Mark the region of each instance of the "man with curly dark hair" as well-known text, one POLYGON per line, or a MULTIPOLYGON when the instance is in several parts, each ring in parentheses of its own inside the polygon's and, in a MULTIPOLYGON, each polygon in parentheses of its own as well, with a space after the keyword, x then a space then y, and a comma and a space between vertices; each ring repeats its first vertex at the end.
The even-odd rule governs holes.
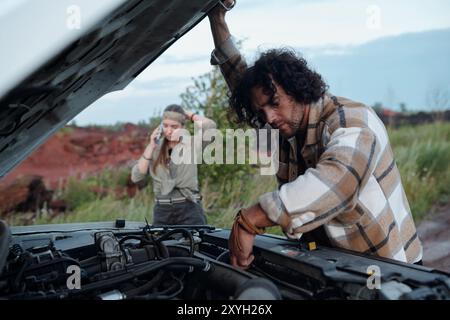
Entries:
POLYGON ((226 0, 211 11, 209 17, 215 48, 211 56, 211 63, 219 66, 231 91, 230 105, 239 122, 245 122, 256 128, 266 125, 279 130, 279 168, 276 175, 279 185, 278 190, 261 195, 258 203, 246 209, 241 209, 236 216, 229 241, 231 264, 247 269, 254 258, 252 251, 255 235, 265 233, 265 227, 279 225, 288 237, 317 242, 324 245, 338 247, 410 263, 421 264, 422 248, 395 162, 385 127, 371 108, 346 98, 334 96, 327 91, 327 86, 319 74, 310 69, 306 61, 290 49, 268 50, 249 68, 234 44, 225 20, 226 8, 234 1, 226 0))
MULTIPOLYGON (((275 101, 276 93, 280 90, 288 96, 292 97, 295 102, 307 106, 318 101, 326 93, 327 87, 321 76, 309 68, 305 59, 298 57, 294 51, 286 49, 272 49, 262 54, 252 67, 247 68, 240 81, 236 83, 230 100, 231 106, 238 117, 238 121, 242 122, 246 122, 258 128, 260 122, 267 122, 271 123, 270 119, 266 119, 263 110, 250 108, 254 97, 252 92, 253 88, 261 88, 263 94, 268 96, 270 105, 275 105, 275 101)), ((299 127, 302 114, 298 112, 304 110, 304 108, 289 108, 290 114, 286 117, 288 121, 287 126, 296 132, 299 127)), ((275 125, 278 129, 283 130, 283 127, 279 127, 275 125)), ((293 135, 286 132, 287 136, 293 135)))

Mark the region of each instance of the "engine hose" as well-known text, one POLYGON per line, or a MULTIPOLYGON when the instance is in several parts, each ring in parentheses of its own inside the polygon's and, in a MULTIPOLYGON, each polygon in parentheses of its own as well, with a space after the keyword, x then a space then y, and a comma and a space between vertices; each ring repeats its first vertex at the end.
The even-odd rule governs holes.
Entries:
POLYGON ((13 290, 18 291, 19 291, 23 275, 26 269, 30 266, 32 262, 32 258, 28 256, 26 256, 24 261, 13 283, 13 290))
MULTIPOLYGON (((211 270, 207 274, 207 279, 205 282, 211 287, 220 288, 229 295, 233 295, 243 284, 253 277, 251 276, 237 271, 229 266, 222 265, 220 262, 218 263, 211 264, 211 270)), ((168 246, 169 254, 172 256, 187 256, 188 254, 186 249, 184 248, 173 246, 168 246)), ((189 266, 174 266, 169 269, 175 271, 181 271, 190 272, 189 266)))
POLYGON ((132 280, 134 278, 153 272, 162 268, 166 266, 173 265, 191 265, 195 268, 199 268, 207 271, 210 266, 208 262, 194 258, 186 257, 175 257, 171 258, 168 258, 164 260, 155 262, 150 262, 139 266, 135 268, 131 268, 125 271, 127 273, 93 283, 82 286, 81 290, 73 291, 68 291, 69 295, 76 295, 94 290, 98 290, 104 288, 110 287, 117 284, 128 281, 132 280))
POLYGON ((8 297, 9 299, 40 300, 74 298, 79 295, 95 290, 100 290, 106 288, 112 287, 115 285, 125 282, 130 281, 134 278, 153 272, 167 266, 178 265, 191 265, 195 268, 202 269, 207 272, 210 266, 208 262, 199 259, 187 257, 186 258, 175 257, 156 262, 152 261, 143 266, 132 267, 127 270, 121 270, 126 273, 111 277, 97 282, 84 285, 78 290, 68 290, 66 289, 48 294, 42 294, 42 292, 33 292, 12 295, 8 297))
POLYGON ((133 239, 134 240, 138 240, 142 242, 144 241, 148 242, 148 240, 141 236, 135 235, 127 235, 129 236, 125 236, 119 240, 119 245, 122 245, 125 241, 133 239))
POLYGON ((190 231, 186 229, 184 229, 178 228, 180 229, 175 229, 170 231, 166 233, 162 236, 157 239, 158 244, 159 243, 163 241, 168 239, 171 235, 179 233, 183 234, 185 237, 189 238, 190 244, 189 256, 192 257, 194 254, 194 240, 192 235, 190 231))
POLYGON ((237 298, 235 299, 264 300, 281 300, 281 295, 274 283, 266 279, 244 274, 228 266, 227 266, 216 263, 212 265, 212 266, 206 277, 205 282, 209 285, 207 286, 216 290, 220 288, 223 294, 237 298))
POLYGON ((140 236, 134 235, 126 236, 121 239, 120 238, 119 244, 123 252, 123 249, 124 251, 123 244, 124 242, 131 239, 138 240, 141 242, 141 246, 149 246, 147 245, 155 246, 155 253, 158 259, 161 259, 169 257, 166 247, 160 242, 155 240, 155 239, 152 234, 151 234, 146 231, 145 232, 145 236, 140 236))
POLYGON ((160 270, 152 279, 145 284, 137 288, 126 291, 124 293, 127 298, 131 298, 147 291, 154 287, 157 287, 160 282, 162 279, 166 271, 160 270))
POLYGON ((136 296, 135 299, 142 300, 151 300, 155 299, 166 300, 174 298, 178 295, 183 291, 184 287, 182 280, 176 277, 171 274, 172 280, 173 278, 176 282, 176 283, 167 289, 162 291, 140 296, 136 296), (178 289, 173 293, 169 295, 168 293, 178 287, 178 289))
POLYGON ((244 274, 230 267, 221 265, 215 263, 212 267, 210 272, 208 272, 207 277, 205 283, 207 283, 209 288, 210 287, 215 289, 219 288, 225 293, 230 296, 234 294, 239 287, 244 283, 253 278, 253 276, 244 274))
MULTIPOLYGON (((0 276, 2 273, 3 269, 6 264, 7 259, 8 255, 8 251, 10 234, 10 230, 7 224, 2 220, 0 220, 0 276)), ((12 247, 14 248, 17 246, 15 245, 12 247)))

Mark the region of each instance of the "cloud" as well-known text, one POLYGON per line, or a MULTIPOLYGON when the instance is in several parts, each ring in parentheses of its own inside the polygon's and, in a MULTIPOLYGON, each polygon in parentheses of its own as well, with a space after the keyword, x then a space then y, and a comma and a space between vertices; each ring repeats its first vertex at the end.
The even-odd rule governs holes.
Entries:
POLYGON ((157 60, 143 71, 136 79, 135 81, 140 83, 152 81, 158 81, 162 79, 173 78, 187 78, 187 79, 204 74, 212 70, 212 66, 210 65, 209 58, 200 53, 198 56, 192 55, 187 58, 183 57, 179 59, 171 59, 172 55, 164 58, 165 59, 157 60))
POLYGON ((156 80, 135 82, 132 83, 122 90, 112 92, 104 96, 99 100, 110 101, 117 101, 126 99, 131 97, 136 98, 148 98, 164 96, 169 95, 179 95, 173 92, 177 92, 181 93, 190 84, 190 80, 185 77, 163 77, 156 80))
MULTIPOLYGON (((413 32, 450 27, 448 16, 450 9, 450 2, 445 0, 433 0, 426 2, 419 0, 400 0, 396 1, 380 0, 332 0, 312 1, 282 0, 276 1, 238 0, 235 8, 227 14, 227 20, 232 34, 238 39, 244 39, 242 51, 250 63, 256 57, 257 52, 274 47, 289 46, 298 49, 307 59, 323 55, 334 56, 347 54, 357 45, 383 37, 401 34, 407 32, 413 32), (380 28, 370 28, 370 7, 374 5, 380 9, 380 28)), ((109 94, 93 105, 95 108, 113 103, 115 110, 103 119, 140 119, 149 112, 147 105, 150 100, 153 106, 160 108, 166 104, 175 101, 188 85, 192 83, 191 78, 211 71, 209 56, 214 46, 207 17, 174 44, 122 91, 109 94)))
POLYGON ((2 1, 0 4, 0 18, 3 16, 8 14, 13 11, 17 8, 21 6, 26 0, 2 0, 2 1))

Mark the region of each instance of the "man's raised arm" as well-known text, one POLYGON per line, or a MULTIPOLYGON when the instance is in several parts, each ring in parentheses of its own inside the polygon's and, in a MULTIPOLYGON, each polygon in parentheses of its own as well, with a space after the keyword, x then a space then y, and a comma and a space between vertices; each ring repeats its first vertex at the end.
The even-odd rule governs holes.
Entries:
MULTIPOLYGON (((247 67, 245 60, 242 57, 234 42, 229 30, 228 26, 225 20, 225 17, 227 10, 219 3, 208 15, 215 47, 211 55, 211 65, 219 65, 219 66, 231 92, 234 89, 240 77, 247 67)), ((229 0, 222 1, 226 7, 232 7, 235 1, 229 0)))

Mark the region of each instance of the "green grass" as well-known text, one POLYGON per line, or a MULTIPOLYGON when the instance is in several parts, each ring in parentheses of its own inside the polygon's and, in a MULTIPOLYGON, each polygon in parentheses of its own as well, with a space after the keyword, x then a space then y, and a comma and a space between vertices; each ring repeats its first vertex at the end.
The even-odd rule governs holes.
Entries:
POLYGON ((449 202, 450 190, 450 123, 435 123, 425 125, 404 127, 395 130, 389 129, 389 135, 407 197, 409 201, 413 215, 417 221, 421 220, 428 211, 436 204, 449 202))
MULTIPOLYGON (((100 198, 93 193, 89 191, 90 185, 87 181, 69 181, 69 183, 66 188, 62 193, 63 198, 75 209, 59 214, 54 217, 45 209, 34 214, 32 219, 28 223, 37 224, 81 222, 89 222, 111 220, 122 218, 129 220, 137 220, 141 221, 145 218, 152 222, 152 209, 154 204, 152 191, 150 186, 138 192, 134 198, 117 199, 114 195, 110 194, 104 197, 100 198)), ((225 206, 215 206, 218 197, 224 198, 213 192, 204 192, 203 206, 208 217, 208 223, 220 227, 230 227, 234 216, 239 208, 247 206, 256 203, 259 195, 272 190, 277 187, 274 177, 256 175, 247 181, 243 180, 236 181, 233 187, 233 192, 227 194, 227 198, 225 202, 233 202, 233 205, 225 206)), ((31 214, 22 214, 16 213, 8 219, 11 225, 19 225, 27 222, 27 218, 31 214)), ((204 184, 206 191, 208 186, 204 184)))
POLYGON ((42 216, 36 219, 36 224, 59 223, 82 222, 89 222, 115 220, 119 218, 124 219, 142 221, 146 218, 151 221, 152 216, 150 208, 153 206, 153 200, 144 192, 133 198, 125 200, 119 200, 112 196, 108 196, 84 204, 73 211, 61 214, 52 219, 47 216, 42 216))
MULTIPOLYGON (((387 128, 405 189, 414 216, 417 223, 437 203, 448 203, 450 199, 450 123, 437 123, 396 129, 387 128)), ((22 219, 23 215, 16 213, 8 218, 10 225, 27 223, 38 224, 113 220, 117 218, 124 218, 130 220, 143 220, 145 216, 150 222, 152 218, 153 198, 151 185, 139 192, 135 198, 119 197, 112 192, 105 196, 101 197, 92 192, 92 188, 108 188, 125 187, 129 168, 121 170, 106 170, 97 176, 90 177, 82 181, 71 180, 66 188, 57 192, 69 205, 72 209, 68 212, 53 217, 45 209, 37 213, 31 213, 32 219, 22 219)), ((211 182, 207 179, 203 179, 201 187, 203 195, 203 205, 208 218, 208 224, 228 229, 231 225, 234 217, 239 208, 249 206, 257 202, 259 195, 276 189, 276 179, 271 176, 261 176, 257 174, 248 174, 244 176, 240 175, 230 175, 228 179, 222 179, 220 184, 211 182)), ((282 234, 278 227, 268 229, 271 233, 282 234)))

